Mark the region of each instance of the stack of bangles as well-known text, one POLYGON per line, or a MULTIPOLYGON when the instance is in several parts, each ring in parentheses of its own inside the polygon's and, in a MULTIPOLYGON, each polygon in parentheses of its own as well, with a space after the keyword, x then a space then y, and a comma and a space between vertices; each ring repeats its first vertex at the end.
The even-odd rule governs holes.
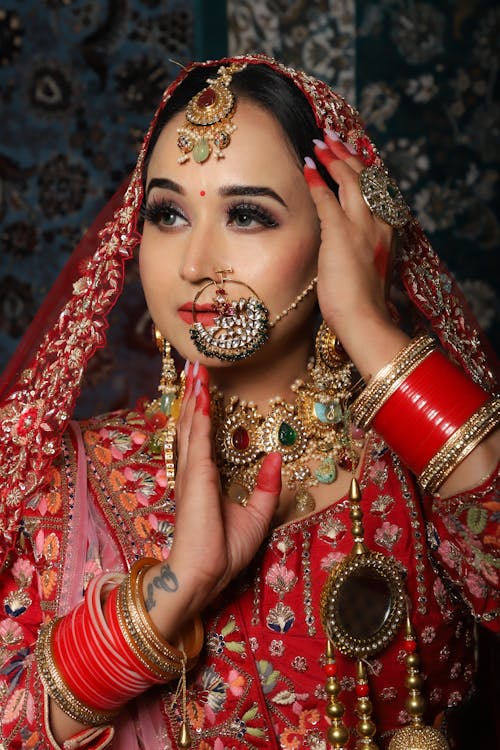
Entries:
POLYGON ((49 695, 68 716, 88 726, 107 724, 115 718, 125 703, 154 685, 185 677, 185 673, 195 662, 203 644, 203 627, 199 617, 190 622, 180 634, 182 650, 172 647, 160 635, 148 615, 142 593, 142 581, 147 569, 160 561, 144 557, 133 566, 129 575, 109 573, 98 576, 91 581, 83 601, 66 616, 54 620, 43 627, 37 640, 36 655, 40 676, 49 695), (102 601, 107 593, 107 598, 103 607, 102 601))
POLYGON ((352 420, 364 430, 371 425, 416 475, 421 486, 428 492, 435 493, 455 468, 500 421, 500 397, 491 395, 471 380, 438 350, 432 337, 422 336, 415 339, 372 379, 352 406, 352 420))

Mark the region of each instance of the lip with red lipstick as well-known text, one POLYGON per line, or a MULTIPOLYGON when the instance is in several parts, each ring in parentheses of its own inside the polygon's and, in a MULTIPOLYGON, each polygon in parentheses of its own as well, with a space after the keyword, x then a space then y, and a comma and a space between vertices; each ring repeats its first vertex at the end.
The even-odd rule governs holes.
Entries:
POLYGON ((202 304, 196 303, 194 307, 192 301, 184 303, 181 307, 178 308, 178 315, 183 321, 189 325, 193 325, 194 321, 193 314, 193 309, 195 312, 197 321, 201 323, 204 326, 210 326, 214 324, 214 320, 217 313, 213 303, 206 303, 202 304))

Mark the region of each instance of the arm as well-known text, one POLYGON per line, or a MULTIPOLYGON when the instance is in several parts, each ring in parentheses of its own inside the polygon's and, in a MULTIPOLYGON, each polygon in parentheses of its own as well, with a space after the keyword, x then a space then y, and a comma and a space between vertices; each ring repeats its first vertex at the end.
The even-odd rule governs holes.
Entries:
MULTIPOLYGON (((371 378, 396 357, 409 343, 409 337, 392 322, 386 304, 387 273, 390 263, 390 250, 393 239, 391 227, 371 213, 361 194, 358 177, 363 168, 362 161, 351 153, 334 135, 326 132, 325 143, 316 143, 315 154, 339 186, 339 199, 328 189, 311 161, 307 161, 304 171, 321 222, 321 243, 318 265, 318 295, 323 318, 338 336, 362 377, 369 383, 371 378)), ((484 439, 454 470, 439 490, 443 496, 456 493, 476 485, 495 465, 499 455, 500 432, 484 439)), ((411 440, 411 423, 408 419, 407 429, 411 440)))
MULTIPOLYGON (((279 497, 281 457, 272 453, 264 463, 258 478, 256 488, 244 509, 221 498, 218 476, 212 457, 211 432, 209 409, 208 374, 201 368, 199 384, 195 386, 191 370, 188 375, 182 410, 178 425, 178 464, 176 480, 176 527, 173 545, 167 562, 153 564, 145 570, 140 594, 146 609, 150 624, 162 641, 180 650, 188 648, 183 641, 191 623, 199 614, 251 560, 267 533, 279 497)), ((54 735, 60 744, 85 725, 73 722, 53 700, 51 710, 51 724, 54 735)), ((113 595, 112 591, 102 609, 107 625, 112 627, 111 607, 107 606, 113 595)), ((180 672, 172 677, 174 688, 179 680, 180 672)), ((119 647, 124 655, 123 641, 119 647)), ((115 640, 113 648, 118 648, 115 640)))

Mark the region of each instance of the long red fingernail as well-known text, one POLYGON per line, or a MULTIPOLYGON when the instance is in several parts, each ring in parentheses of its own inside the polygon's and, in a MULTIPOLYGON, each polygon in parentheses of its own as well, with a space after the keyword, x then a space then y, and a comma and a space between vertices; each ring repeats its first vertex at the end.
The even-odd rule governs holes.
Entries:
POLYGON ((260 490, 274 494, 280 494, 282 484, 281 479, 281 472, 282 458, 281 454, 277 452, 274 452, 267 455, 264 459, 258 474, 256 482, 256 487, 260 490))
POLYGON ((340 157, 335 153, 333 149, 326 147, 326 149, 315 145, 315 153, 319 161, 326 167, 334 161, 338 161, 340 157))
POLYGON ((356 155, 357 152, 351 144, 346 144, 339 139, 338 140, 338 136, 334 138, 328 131, 325 131, 325 135, 329 146, 332 152, 340 159, 344 160, 351 156, 356 155))
POLYGON ((310 157, 306 156, 304 160, 305 163, 303 169, 304 176, 309 186, 325 186, 325 183, 318 172, 317 168, 314 162, 310 157))
POLYGON ((191 393, 193 388, 194 381, 193 372, 193 364, 189 363, 187 370, 186 378, 185 383, 184 398, 188 397, 191 393))
POLYGON ((198 380, 196 383, 196 391, 198 391, 196 396, 195 411, 201 411, 203 415, 208 416, 210 415, 210 398, 209 391, 207 385, 198 380))
POLYGON ((209 385, 209 374, 207 369, 203 365, 199 364, 197 375, 197 379, 207 386, 209 385))

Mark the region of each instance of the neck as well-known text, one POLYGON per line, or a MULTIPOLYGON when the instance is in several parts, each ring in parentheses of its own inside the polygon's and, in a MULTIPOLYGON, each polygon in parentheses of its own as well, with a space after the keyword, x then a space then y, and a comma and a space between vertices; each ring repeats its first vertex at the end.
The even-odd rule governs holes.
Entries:
POLYGON ((236 363, 230 367, 209 368, 212 384, 224 393, 225 398, 235 395, 246 401, 254 401, 261 413, 267 413, 269 400, 277 396, 289 401, 293 401, 293 393, 290 388, 296 379, 305 377, 309 358, 313 352, 312 333, 308 330, 301 333, 295 337, 296 344, 292 347, 289 341, 284 341, 280 348, 273 344, 272 351, 272 358, 266 351, 266 347, 249 359, 236 363))

